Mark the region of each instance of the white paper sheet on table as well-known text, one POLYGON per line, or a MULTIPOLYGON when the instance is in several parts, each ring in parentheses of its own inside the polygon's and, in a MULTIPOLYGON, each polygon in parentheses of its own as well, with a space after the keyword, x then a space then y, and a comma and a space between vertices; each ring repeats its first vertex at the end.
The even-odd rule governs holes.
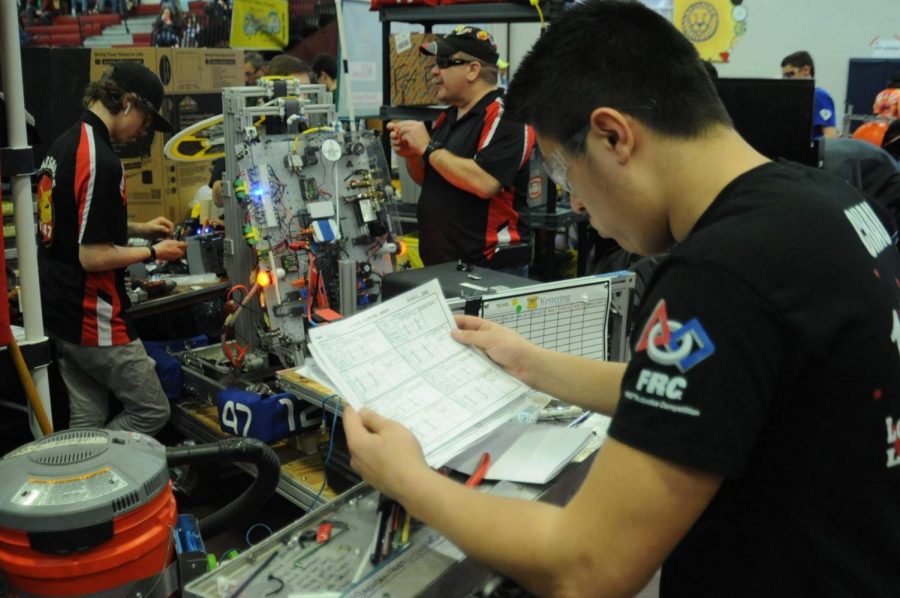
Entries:
POLYGON ((593 430, 586 428, 571 428, 542 424, 526 424, 515 421, 509 421, 489 435, 447 463, 448 467, 460 472, 471 475, 477 467, 484 452, 488 452, 492 457, 485 478, 489 480, 504 480, 513 482, 543 484, 554 478, 573 458, 590 439, 593 430))
POLYGON ((406 425, 418 439, 430 466, 438 467, 501 425, 524 406, 530 388, 505 372, 476 349, 456 343, 449 334, 456 324, 436 279, 348 318, 310 330, 310 350, 316 362, 333 382, 341 397, 356 409, 366 407, 406 425))

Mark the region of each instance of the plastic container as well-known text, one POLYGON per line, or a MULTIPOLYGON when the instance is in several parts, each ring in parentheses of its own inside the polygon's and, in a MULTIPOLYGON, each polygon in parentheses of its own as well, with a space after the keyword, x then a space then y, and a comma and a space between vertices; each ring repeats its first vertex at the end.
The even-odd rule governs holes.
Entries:
POLYGON ((109 591, 161 573, 171 560, 174 547, 172 534, 178 515, 170 481, 160 493, 144 506, 113 519, 113 539, 87 550, 64 555, 45 554, 32 549, 26 532, 0 527, 0 566, 11 588, 35 596, 87 596, 109 591))

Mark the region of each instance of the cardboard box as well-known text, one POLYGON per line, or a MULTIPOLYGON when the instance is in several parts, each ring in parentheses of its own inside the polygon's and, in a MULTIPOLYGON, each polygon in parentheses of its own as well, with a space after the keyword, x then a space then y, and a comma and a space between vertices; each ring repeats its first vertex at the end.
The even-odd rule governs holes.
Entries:
MULTIPOLYGON (((161 70, 170 72, 169 76, 161 77, 166 92, 165 113, 177 132, 205 119, 222 113, 221 88, 244 85, 243 62, 243 51, 230 49, 178 49, 168 48, 157 50, 161 70)), ((189 162, 175 162, 162 157, 166 217, 177 223, 189 215, 191 203, 199 188, 209 183, 211 161, 189 162)), ((164 141, 169 140, 166 134, 164 141)))
MULTIPOLYGON (((243 50, 208 48, 187 49, 175 48, 125 48, 65 49, 24 48, 23 62, 29 64, 31 72, 43 74, 25 79, 26 95, 32 100, 30 110, 39 117, 46 146, 75 122, 81 112, 80 103, 81 95, 88 83, 99 78, 116 62, 128 61, 142 63, 161 78, 166 94, 161 111, 177 130, 204 119, 221 113, 221 91, 223 87, 244 85, 243 50), (58 114, 66 115, 58 123, 52 117, 58 114)), ((190 203, 199 187, 208 183, 210 162, 176 163, 166 160, 163 155, 163 147, 169 136, 158 134, 129 144, 115 144, 114 148, 121 159, 125 168, 129 220, 145 221, 162 215, 176 222, 187 216, 190 203)))
POLYGON ((163 145, 161 137, 157 135, 147 146, 141 145, 144 149, 138 155, 126 154, 121 149, 129 149, 139 144, 130 144, 124 145, 114 144, 114 148, 122 161, 125 172, 127 196, 129 203, 134 202, 142 203, 162 201, 164 186, 162 156, 162 149, 163 145))
POLYGON ((393 106, 418 106, 439 104, 436 89, 430 82, 430 69, 434 59, 420 54, 419 47, 422 43, 433 41, 437 36, 433 34, 417 33, 396 33, 390 36, 391 101, 393 106))
MULTIPOLYGON (((179 222, 188 217, 191 211, 193 200, 200 188, 208 184, 210 177, 210 162, 206 161, 200 162, 178 162, 166 160, 165 172, 166 182, 165 205, 166 217, 175 222, 179 222)), ((214 216, 218 214, 218 209, 213 207, 214 216)))
POLYGON ((157 48, 136 47, 134 48, 92 48, 90 59, 90 81, 98 80, 116 62, 136 62, 144 65, 154 73, 159 74, 157 59, 157 48))
MULTIPOLYGON (((205 93, 171 94, 166 99, 168 108, 166 116, 177 132, 202 121, 222 114, 222 98, 220 92, 207 92, 205 93)), ((163 137, 170 137, 168 134, 163 137)))
POLYGON ((165 207, 162 200, 157 202, 145 203, 134 203, 130 201, 127 206, 128 222, 145 222, 159 216, 166 216, 165 211, 165 207))
POLYGON ((165 210, 164 177, 162 161, 162 136, 156 135, 149 146, 148 154, 136 158, 122 157, 123 166, 125 170, 128 213, 128 220, 134 222, 143 222, 161 216, 169 217, 165 210))
POLYGON ((167 95, 197 92, 215 92, 220 94, 223 87, 244 86, 243 61, 243 51, 234 49, 194 48, 162 48, 156 50, 161 78, 167 95))
MULTIPOLYGON (((176 162, 163 157, 163 166, 165 181, 165 195, 167 210, 172 210, 179 221, 188 215, 191 203, 198 189, 209 183, 211 161, 187 162, 176 162)), ((221 114, 221 95, 217 92, 204 93, 170 94, 170 111, 168 116, 177 131, 213 116, 221 114)))
MULTIPOLYGON (((147 213, 152 209, 148 206, 155 206, 156 213, 151 218, 164 215, 162 210, 163 198, 162 140, 160 135, 153 135, 125 144, 113 143, 113 148, 122 161, 125 169, 129 213, 134 205, 143 204, 142 213, 147 213)), ((156 48, 96 48, 91 50, 90 63, 90 81, 98 80, 114 64, 120 62, 136 62, 144 65, 159 76, 159 67, 156 48)))
MULTIPOLYGON (((240 86, 244 84, 242 50, 221 49, 133 48, 121 49, 94 50, 91 77, 99 76, 113 62, 124 60, 141 62, 160 77, 166 93, 162 111, 177 131, 222 112, 221 91, 223 87, 240 86)), ((126 165, 129 206, 129 213, 147 219, 162 215, 177 223, 189 216, 191 203, 198 189, 209 182, 210 162, 175 162, 165 158, 162 149, 170 135, 155 135, 152 141, 144 140, 149 147, 134 147, 130 144, 116 148, 126 165)))

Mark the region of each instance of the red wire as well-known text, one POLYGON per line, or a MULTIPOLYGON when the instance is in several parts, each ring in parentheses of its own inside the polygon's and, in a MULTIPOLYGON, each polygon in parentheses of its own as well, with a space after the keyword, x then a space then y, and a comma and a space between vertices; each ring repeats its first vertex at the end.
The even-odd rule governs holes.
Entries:
POLYGON ((235 290, 240 289, 244 291, 245 297, 249 291, 245 285, 241 284, 236 284, 229 289, 226 299, 230 300, 235 290))
MULTIPOLYGON (((223 332, 221 344, 223 352, 231 364, 235 369, 239 369, 249 348, 242 346, 235 341, 231 341, 238 351, 237 356, 233 355, 228 341, 225 332, 223 332)), ((245 292, 244 296, 233 313, 226 319, 226 326, 229 325, 228 318, 232 319, 231 326, 241 310, 247 305, 259 288, 259 284, 257 282, 249 291, 245 285, 239 284, 233 286, 229 291, 226 298, 230 300, 234 291, 240 288, 245 292)))
POLYGON ((314 291, 318 282, 317 280, 318 272, 315 266, 315 255, 310 251, 309 254, 309 264, 308 268, 309 272, 307 290, 307 316, 310 323, 312 322, 311 317, 315 292, 314 291))
POLYGON ((240 345, 235 341, 232 341, 234 345, 238 350, 237 358, 233 356, 228 342, 223 335, 222 344, 224 354, 235 369, 239 369, 248 350, 248 347, 244 347, 240 345))
POLYGON ((317 290, 317 302, 319 307, 328 308, 330 307, 323 277, 319 276, 318 280, 319 284, 319 288, 317 290))

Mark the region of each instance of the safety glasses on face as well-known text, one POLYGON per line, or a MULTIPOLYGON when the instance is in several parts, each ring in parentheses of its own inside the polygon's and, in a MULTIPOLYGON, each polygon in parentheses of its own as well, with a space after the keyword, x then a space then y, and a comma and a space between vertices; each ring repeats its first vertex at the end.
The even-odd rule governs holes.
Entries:
POLYGON ((154 123, 154 116, 155 110, 152 104, 147 100, 143 98, 137 98, 137 105, 143 117, 143 128, 149 131, 154 123))
POLYGON ((434 64, 437 68, 442 69, 446 69, 455 66, 466 65, 473 61, 456 58, 454 58, 447 56, 436 55, 435 58, 434 64))
POLYGON ((550 178, 566 192, 571 194, 572 190, 568 182, 568 172, 570 164, 564 152, 567 151, 574 151, 582 146, 590 128, 590 124, 588 124, 564 141, 552 152, 544 158, 544 168, 550 178))
MULTIPOLYGON (((572 193, 568 180, 569 161, 563 152, 567 151, 571 153, 579 150, 583 145, 590 129, 590 122, 581 129, 565 140, 550 154, 544 157, 544 168, 552 180, 568 193, 572 193)), ((623 107, 618 110, 627 113, 638 112, 659 113, 658 103, 652 98, 648 98, 645 105, 623 107)))

